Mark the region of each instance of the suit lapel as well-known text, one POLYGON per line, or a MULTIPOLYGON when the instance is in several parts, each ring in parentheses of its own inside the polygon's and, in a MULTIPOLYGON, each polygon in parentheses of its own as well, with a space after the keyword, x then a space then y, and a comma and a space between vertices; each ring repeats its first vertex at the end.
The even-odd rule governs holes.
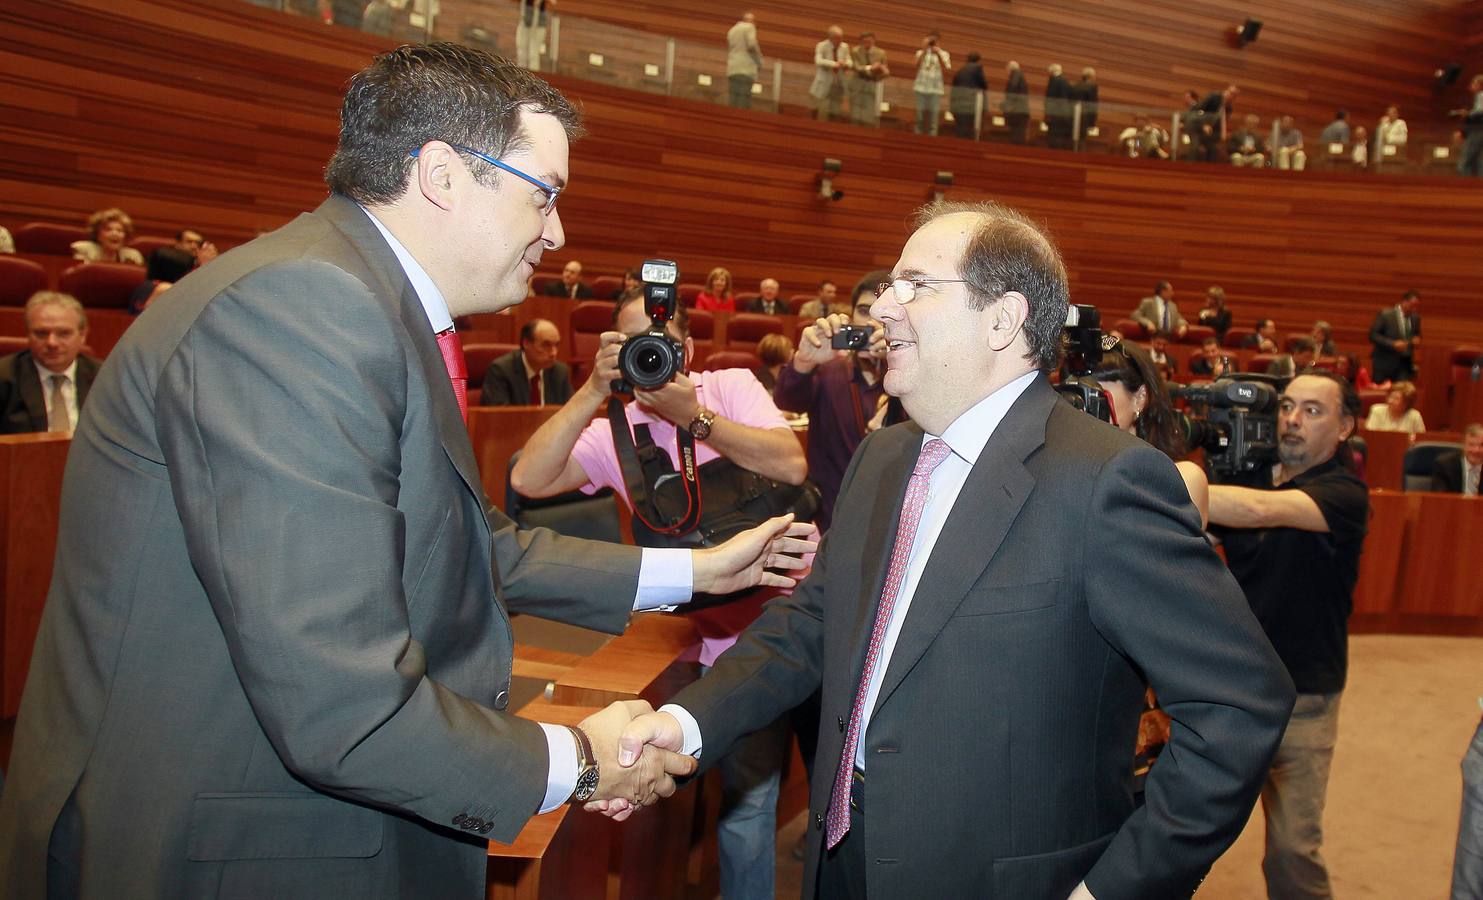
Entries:
POLYGON ((33 430, 45 432, 48 426, 48 418, 40 378, 36 370, 34 359, 28 350, 16 362, 16 376, 22 400, 32 421, 33 430))
POLYGON ((878 693, 875 709, 879 710, 932 643, 996 554, 1036 483, 1023 461, 1043 444, 1047 419, 1058 397, 1042 375, 1028 386, 994 431, 971 470, 938 537, 915 590, 878 693))

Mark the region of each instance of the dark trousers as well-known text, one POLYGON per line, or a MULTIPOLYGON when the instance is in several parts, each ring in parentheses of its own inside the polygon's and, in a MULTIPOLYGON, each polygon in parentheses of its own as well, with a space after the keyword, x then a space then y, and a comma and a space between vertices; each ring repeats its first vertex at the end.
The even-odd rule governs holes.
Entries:
POLYGON ((755 79, 749 76, 741 75, 728 76, 729 90, 729 105, 735 108, 750 109, 752 101, 752 87, 755 79))
POLYGON ((866 900, 866 886, 865 825, 863 812, 864 798, 864 778, 857 772, 852 784, 850 811, 850 829, 834 850, 824 850, 821 857, 816 887, 816 900, 866 900))
POLYGON ((1005 118, 1012 142, 1018 144, 1026 144, 1027 137, 1026 130, 1028 125, 1029 117, 1027 113, 1006 113, 1005 118))

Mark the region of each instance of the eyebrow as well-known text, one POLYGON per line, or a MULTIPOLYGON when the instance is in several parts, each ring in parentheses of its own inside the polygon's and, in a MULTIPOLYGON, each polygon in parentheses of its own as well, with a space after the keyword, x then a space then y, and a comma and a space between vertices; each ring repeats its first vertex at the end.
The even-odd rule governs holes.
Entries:
POLYGON ((566 180, 549 173, 542 173, 541 180, 559 189, 564 189, 566 186, 566 180))
POLYGON ((928 276, 928 272, 915 268, 907 268, 902 270, 894 276, 894 279, 904 279, 909 280, 913 278, 928 276))

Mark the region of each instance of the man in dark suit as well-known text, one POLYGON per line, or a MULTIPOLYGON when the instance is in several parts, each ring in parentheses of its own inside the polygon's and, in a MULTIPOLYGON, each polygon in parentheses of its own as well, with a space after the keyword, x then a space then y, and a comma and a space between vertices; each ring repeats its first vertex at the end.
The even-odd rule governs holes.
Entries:
MULTIPOLYGON (((1046 377, 1057 365, 1068 294, 1061 255, 1036 224, 1003 206, 929 206, 872 310, 889 343, 886 391, 900 398, 912 422, 875 432, 862 443, 844 479, 831 530, 808 578, 790 598, 775 602, 703 680, 624 730, 626 752, 646 741, 694 753, 708 766, 730 743, 822 685, 823 714, 812 793, 803 897, 1139 898, 1188 896, 1243 827, 1292 706, 1293 688, 1232 578, 1201 533, 1198 515, 1174 466, 1155 448, 1061 402, 1046 377), (1146 781, 1144 806, 1134 809, 1130 760, 1147 683, 1174 720, 1171 742, 1146 781)), ((592 805, 622 815, 625 803, 592 805)))
POLYGON ((1439 455, 1435 460, 1431 489, 1438 492, 1457 493, 1467 496, 1480 496, 1480 483, 1483 479, 1483 423, 1471 423, 1464 431, 1464 445, 1462 450, 1439 455))
POLYGON ((574 395, 568 366, 556 359, 560 344, 560 334, 554 323, 544 319, 534 319, 522 326, 520 333, 520 349, 504 354, 492 362, 486 372, 482 387, 481 404, 489 406, 533 405, 562 405, 574 395))
POLYGON ((574 300, 583 300, 592 298, 592 290, 581 279, 583 268, 581 263, 576 260, 571 260, 563 268, 560 281, 548 283, 542 293, 547 296, 564 297, 574 300))
POLYGON ((78 413, 94 381, 100 362, 81 353, 87 337, 87 324, 84 309, 75 298, 62 293, 41 291, 28 300, 23 313, 30 349, 0 358, 0 433, 11 434, 33 432, 72 432, 76 425, 78 413))
POLYGON ((1420 293, 1414 289, 1406 291, 1400 303, 1382 310, 1377 315, 1369 334, 1372 345, 1372 378, 1377 382, 1410 380, 1415 377, 1414 354, 1421 338, 1421 323, 1419 311, 1420 293))
POLYGON ((1018 144, 1026 144, 1026 133, 1029 117, 1028 85, 1019 63, 1015 61, 1009 61, 1006 66, 1007 78, 1002 109, 1012 142, 1018 144))
MULTIPOLYGON (((510 841, 533 814, 587 794, 651 801, 673 789, 666 773, 691 767, 661 756, 640 760, 636 779, 616 763, 618 728, 647 703, 615 704, 572 729, 517 718, 509 708, 512 639, 507 609, 520 609, 618 633, 634 608, 674 599, 651 575, 671 561, 629 548, 519 531, 484 498, 462 415, 464 379, 453 319, 518 304, 539 257, 565 240, 554 202, 568 174, 568 139, 579 132, 578 114, 558 92, 514 64, 460 45, 436 44, 389 51, 352 79, 342 112, 339 148, 325 171, 332 194, 319 208, 207 265, 132 324, 93 389, 69 453, 54 573, 21 707, 0 815, 0 882, 15 896, 483 897, 489 840, 510 841)), ((746 542, 690 554, 694 587, 751 585, 784 542, 757 528, 746 542)))
POLYGON ((759 285, 759 293, 757 297, 749 300, 744 311, 756 313, 775 315, 784 315, 789 313, 787 302, 779 296, 780 286, 778 280, 771 278, 763 278, 759 285))

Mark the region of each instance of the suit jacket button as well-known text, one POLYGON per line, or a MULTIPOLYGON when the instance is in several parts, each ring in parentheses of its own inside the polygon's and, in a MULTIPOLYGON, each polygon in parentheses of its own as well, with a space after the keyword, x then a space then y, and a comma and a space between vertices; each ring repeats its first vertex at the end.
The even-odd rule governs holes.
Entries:
POLYGON ((843 717, 837 717, 837 723, 838 729, 840 733, 845 733, 845 721, 843 717))
POLYGON ((816 813, 815 820, 815 830, 822 830, 824 823, 824 818, 822 814, 816 813))
POLYGON ((494 708, 498 710, 504 710, 508 707, 509 699, 509 695, 507 690, 501 690, 496 696, 494 704, 494 708))
POLYGON ((481 834, 485 834, 489 833, 492 829, 492 823, 485 821, 479 828, 478 830, 481 834))
POLYGON ((465 814, 459 814, 452 818, 452 824, 456 826, 463 826, 467 818, 465 814))

